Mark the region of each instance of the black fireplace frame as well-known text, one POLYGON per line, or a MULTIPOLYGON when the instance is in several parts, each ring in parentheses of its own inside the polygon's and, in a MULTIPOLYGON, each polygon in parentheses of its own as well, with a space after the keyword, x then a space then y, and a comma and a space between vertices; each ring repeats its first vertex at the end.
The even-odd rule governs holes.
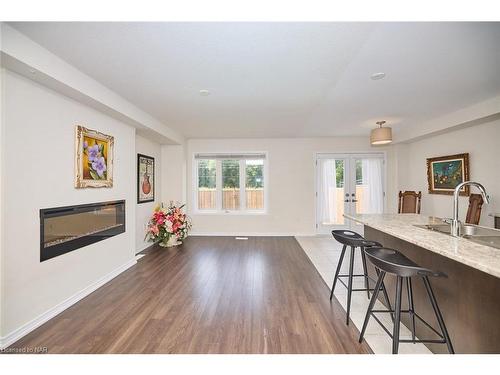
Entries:
POLYGON ((52 208, 40 209, 40 262, 50 259, 106 239, 125 232, 126 228, 125 223, 125 210, 126 212, 125 200, 111 201, 52 208), (116 209, 117 223, 123 224, 122 225, 85 236, 53 245, 47 248, 44 247, 44 223, 46 218, 63 216, 92 211, 97 208, 113 205, 123 209, 116 209))

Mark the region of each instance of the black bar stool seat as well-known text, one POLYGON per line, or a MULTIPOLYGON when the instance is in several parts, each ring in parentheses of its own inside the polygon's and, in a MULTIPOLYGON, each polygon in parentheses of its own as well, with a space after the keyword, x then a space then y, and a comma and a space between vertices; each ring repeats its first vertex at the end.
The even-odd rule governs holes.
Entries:
POLYGON ((376 268, 379 276, 366 314, 359 340, 361 343, 371 315, 377 321, 393 340, 393 346, 392 350, 393 354, 398 354, 399 343, 403 342, 440 343, 446 344, 450 353, 453 354, 454 350, 440 310, 428 277, 448 277, 443 272, 435 271, 422 267, 417 264, 400 252, 396 250, 382 247, 379 248, 369 247, 364 250, 366 255, 370 261, 376 268), (411 277, 421 277, 438 322, 441 332, 439 332, 417 314, 414 307, 411 277), (387 273, 397 276, 395 306, 394 311, 388 304, 389 310, 373 310, 378 294, 380 287, 383 283, 384 278, 387 273), (409 313, 412 325, 412 340, 400 340, 399 335, 401 313, 409 313), (431 330, 439 336, 439 339, 432 339, 416 340, 415 335, 415 317, 431 330), (394 323, 392 335, 374 313, 391 313, 394 317, 394 323), (401 303, 402 287, 403 281, 405 281, 408 295, 408 310, 401 310, 401 303))
MULTIPOLYGON (((330 300, 332 300, 337 280, 348 289, 347 297, 346 320, 346 324, 349 325, 351 299, 353 291, 366 291, 369 299, 370 297, 370 291, 375 290, 369 287, 369 281, 376 282, 368 276, 364 248, 373 247, 373 248, 382 247, 380 243, 373 241, 366 240, 364 237, 357 233, 349 230, 333 230, 331 233, 334 238, 343 245, 338 265, 336 271, 330 295, 330 300), (363 268, 363 274, 354 274, 353 270, 354 266, 354 256, 356 247, 360 249, 363 268), (350 255, 349 274, 340 274, 340 270, 342 265, 345 253, 348 245, 351 249, 350 255), (365 287, 361 288, 353 289, 353 277, 363 277, 365 282, 365 287), (348 284, 346 284, 341 278, 348 278, 348 284)), ((390 304, 384 284, 378 287, 381 288, 386 299, 387 304, 390 306, 390 304)))
POLYGON ((402 277, 425 276, 423 275, 438 277, 448 277, 442 272, 429 270, 418 265, 410 259, 400 252, 395 250, 381 247, 377 248, 371 248, 366 254, 374 265, 381 270, 383 270, 387 273, 391 273, 402 277))
POLYGON ((337 241, 345 245, 350 246, 358 247, 367 246, 374 246, 383 247, 379 242, 365 240, 365 238, 359 234, 355 232, 347 230, 332 230, 332 235, 337 241))

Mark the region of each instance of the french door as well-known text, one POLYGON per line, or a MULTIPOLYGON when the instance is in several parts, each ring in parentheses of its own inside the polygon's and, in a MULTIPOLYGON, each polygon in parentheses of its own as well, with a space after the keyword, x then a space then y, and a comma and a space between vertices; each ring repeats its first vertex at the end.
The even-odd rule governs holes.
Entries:
POLYGON ((316 165, 316 223, 317 233, 322 234, 330 233, 334 229, 348 229, 362 233, 362 226, 344 217, 343 214, 383 213, 385 197, 384 187, 385 175, 385 158, 383 153, 369 153, 365 154, 317 154, 316 165))

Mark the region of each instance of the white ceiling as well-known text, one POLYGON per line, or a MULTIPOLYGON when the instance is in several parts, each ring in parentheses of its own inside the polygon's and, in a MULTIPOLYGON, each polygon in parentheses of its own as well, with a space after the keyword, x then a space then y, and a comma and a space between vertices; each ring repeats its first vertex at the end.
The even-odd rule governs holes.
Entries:
POLYGON ((11 23, 16 29, 187 137, 292 137, 366 135, 377 120, 386 119, 396 132, 500 94, 500 23, 37 23, 11 23), (386 78, 379 81, 370 80, 370 75, 376 72, 386 72, 386 78), (200 96, 199 89, 209 89, 212 95, 200 96))

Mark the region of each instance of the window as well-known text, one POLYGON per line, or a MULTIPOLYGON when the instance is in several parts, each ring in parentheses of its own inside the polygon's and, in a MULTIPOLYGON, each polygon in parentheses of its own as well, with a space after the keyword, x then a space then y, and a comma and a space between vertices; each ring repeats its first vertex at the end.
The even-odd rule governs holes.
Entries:
POLYGON ((248 209, 259 210, 264 210, 264 159, 256 160, 245 160, 245 184, 246 202, 246 206, 248 209))
POLYGON ((240 210, 240 160, 221 160, 222 174, 222 206, 223 210, 240 210))
POLYGON ((195 162, 194 167, 196 174, 196 208, 202 212, 250 212, 261 213, 265 211, 266 205, 265 178, 266 158, 265 154, 195 154, 195 162))
POLYGON ((216 160, 202 159, 198 161, 198 200, 200 203, 200 208, 203 207, 203 209, 216 209, 216 160))

